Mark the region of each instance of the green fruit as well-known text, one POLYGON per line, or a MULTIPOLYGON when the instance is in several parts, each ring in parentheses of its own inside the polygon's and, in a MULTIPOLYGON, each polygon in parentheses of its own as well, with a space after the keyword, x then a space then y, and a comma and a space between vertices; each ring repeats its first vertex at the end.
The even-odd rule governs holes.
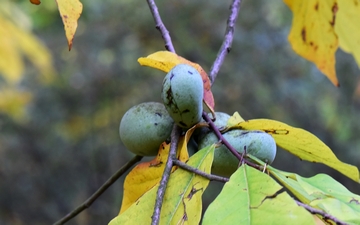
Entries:
MULTIPOLYGON (((276 154, 276 144, 272 136, 262 131, 252 131, 236 129, 226 132, 223 136, 236 151, 243 154, 245 147, 246 149, 246 153, 252 155, 269 164, 271 164, 275 158, 276 154)), ((217 175, 229 177, 238 167, 239 161, 227 148, 225 145, 221 144, 220 146, 215 149, 214 155, 214 159, 212 167, 212 173, 217 175)), ((199 149, 203 148, 212 144, 218 142, 218 138, 216 137, 214 133, 208 133, 199 143, 199 149)))
POLYGON ((201 119, 203 108, 203 81, 201 76, 197 70, 191 66, 184 64, 178 64, 166 75, 163 81, 163 85, 162 92, 161 96, 165 106, 168 111, 170 115, 174 120, 177 125, 183 128, 189 128, 198 123, 201 119))
POLYGON ((143 156, 153 156, 157 154, 160 144, 166 140, 170 136, 172 128, 174 121, 170 116, 162 103, 152 102, 147 102, 134 106, 127 111, 121 120, 119 129, 120 137, 123 143, 129 150, 135 154, 143 156))

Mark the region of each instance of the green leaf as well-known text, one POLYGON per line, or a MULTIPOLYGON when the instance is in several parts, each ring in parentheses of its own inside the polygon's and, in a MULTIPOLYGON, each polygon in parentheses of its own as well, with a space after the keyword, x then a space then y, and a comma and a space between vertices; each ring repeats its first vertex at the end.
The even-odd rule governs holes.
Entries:
POLYGON ((283 188, 269 176, 251 167, 243 165, 230 177, 230 181, 226 183, 222 191, 206 211, 203 220, 203 225, 214 224, 241 224, 243 225, 252 224, 315 224, 312 215, 303 208, 298 206, 295 202, 286 192, 281 189, 283 188))
POLYGON ((268 169, 272 175, 290 191, 301 201, 315 208, 320 209, 327 213, 348 224, 360 224, 360 196, 352 193, 341 184, 329 176, 324 174, 319 174, 309 178, 304 178, 296 174, 284 172, 268 166, 268 169))
MULTIPOLYGON (((202 195, 209 183, 209 180, 193 173, 178 168, 174 173, 171 174, 164 198, 160 216, 160 224, 198 224, 201 218, 202 206, 202 195)), ((158 188, 160 184, 157 184, 140 198, 125 211, 121 214, 110 221, 109 225, 138 224, 150 224, 158 188)), ((210 173, 215 145, 212 145, 199 151, 190 158, 187 164, 191 166, 207 173, 210 173)))
POLYGON ((238 124, 232 127, 233 128, 248 130, 261 130, 271 135, 275 140, 277 145, 291 153, 297 156, 301 159, 316 163, 322 163, 340 172, 346 176, 359 183, 359 173, 358 168, 352 165, 341 162, 335 155, 330 148, 314 135, 307 131, 302 129, 293 127, 278 121, 267 119, 255 119, 238 123, 238 124))

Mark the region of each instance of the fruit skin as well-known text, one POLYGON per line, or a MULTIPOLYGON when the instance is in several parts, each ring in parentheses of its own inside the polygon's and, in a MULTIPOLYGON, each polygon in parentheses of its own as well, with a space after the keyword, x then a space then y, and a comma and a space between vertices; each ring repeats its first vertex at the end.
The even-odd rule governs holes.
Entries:
POLYGON ((161 96, 165 106, 171 116, 174 120, 177 125, 183 128, 187 129, 200 122, 202 114, 203 108, 203 81, 201 76, 197 70, 191 66, 186 64, 179 64, 172 68, 169 72, 165 77, 163 81, 163 85, 162 92, 161 96))
POLYGON ((124 115, 120 123, 119 130, 121 140, 126 147, 128 149, 135 154, 143 156, 153 156, 157 154, 160 144, 166 140, 170 136, 174 121, 170 116, 162 103, 154 102, 145 102, 130 108, 124 115))
MULTIPOLYGON (((244 147, 246 147, 246 153, 252 155, 269 164, 271 164, 275 158, 276 154, 276 144, 272 136, 262 131, 252 131, 236 129, 227 132, 222 135, 229 143, 232 146, 240 153, 244 153, 244 147)), ((238 167, 239 161, 227 148, 225 145, 221 144, 220 146, 215 149, 214 155, 214 159, 212 167, 212 173, 217 175, 229 177, 231 174, 235 172, 238 167)), ((214 143, 218 142, 218 139, 214 133, 208 133, 199 143, 199 149, 203 148, 214 143)))

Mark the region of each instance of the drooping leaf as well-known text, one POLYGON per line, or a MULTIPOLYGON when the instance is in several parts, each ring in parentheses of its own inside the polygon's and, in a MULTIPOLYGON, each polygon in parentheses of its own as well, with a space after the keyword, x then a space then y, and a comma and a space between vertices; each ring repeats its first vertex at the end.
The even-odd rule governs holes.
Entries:
POLYGON ((203 225, 218 224, 216 225, 238 224, 247 225, 254 224, 315 224, 313 217, 303 208, 298 206, 292 198, 269 176, 251 167, 244 165, 239 168, 230 178, 229 182, 226 183, 222 191, 210 205, 206 211, 203 220, 203 225))
POLYGON ((335 66, 335 53, 338 47, 338 39, 334 29, 335 21, 337 10, 337 0, 319 0, 315 1, 293 0, 283 0, 293 12, 293 18, 291 30, 288 38, 294 51, 301 56, 315 64, 321 72, 327 76, 335 86, 339 85, 336 75, 335 66))
MULTIPOLYGON (((160 215, 160 224, 198 224, 201 218, 202 202, 201 198, 203 193, 208 186, 209 180, 193 173, 180 169, 178 169, 170 175, 169 184, 168 182, 160 215)), ((109 223, 110 225, 137 224, 150 224, 157 192, 159 185, 157 184, 134 203, 124 212, 116 217, 109 223)), ((199 151, 190 158, 187 164, 204 172, 209 173, 211 169, 212 160, 213 160, 214 145, 199 151)))
POLYGON ((360 196, 352 193, 341 184, 329 176, 324 174, 318 174, 309 178, 304 178, 296 174, 284 172, 268 166, 268 169, 272 175, 290 191, 299 199, 306 204, 310 205, 312 207, 323 210, 325 212, 350 225, 360 224, 360 196))
POLYGON ((335 155, 330 148, 314 135, 307 131, 302 129, 293 127, 278 121, 267 119, 255 119, 242 122, 232 127, 247 130, 261 130, 273 136, 277 145, 300 158, 300 159, 318 163, 322 163, 338 171, 357 182, 359 182, 359 173, 358 168, 352 165, 341 162, 335 155))
POLYGON ((306 1, 300 0, 283 0, 293 12, 293 18, 292 27, 289 36, 289 40, 295 52, 310 61, 316 64, 320 71, 326 75, 331 80, 334 85, 338 86, 338 82, 335 69, 335 53, 339 46, 345 51, 353 55, 360 68, 360 26, 358 22, 360 19, 360 4, 358 0, 341 0, 343 1, 329 0, 306 1))
POLYGON ((360 27, 359 23, 360 19, 360 2, 355 0, 356 1, 346 0, 337 1, 338 6, 338 10, 336 15, 335 26, 335 32, 339 39, 339 44, 342 49, 347 52, 353 55, 359 67, 360 67, 360 27))
POLYGON ((73 40, 77 27, 78 23, 77 22, 82 12, 83 7, 82 3, 78 0, 56 0, 60 14, 61 17, 63 22, 66 35, 66 37, 68 41, 69 50, 71 50, 73 42, 73 40))
POLYGON ((213 110, 215 105, 214 99, 211 90, 211 83, 209 78, 207 74, 200 65, 192 62, 174 53, 167 51, 159 51, 146 57, 142 57, 137 60, 143 66, 147 66, 158 69, 166 73, 168 73, 175 65, 183 63, 190 65, 197 69, 202 77, 204 85, 204 101, 210 108, 210 110, 213 110))

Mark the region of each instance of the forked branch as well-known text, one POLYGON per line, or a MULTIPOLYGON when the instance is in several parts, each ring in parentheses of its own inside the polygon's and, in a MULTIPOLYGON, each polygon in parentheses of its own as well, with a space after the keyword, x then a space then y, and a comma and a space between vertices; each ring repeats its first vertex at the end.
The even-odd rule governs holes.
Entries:
POLYGON ((230 52, 233 40, 235 25, 239 12, 240 8, 241 0, 233 0, 231 5, 230 7, 230 11, 231 11, 227 21, 227 26, 226 28, 224 40, 220 48, 216 58, 210 70, 210 74, 209 77, 212 84, 213 84, 216 78, 221 66, 222 65, 227 54, 230 52))

